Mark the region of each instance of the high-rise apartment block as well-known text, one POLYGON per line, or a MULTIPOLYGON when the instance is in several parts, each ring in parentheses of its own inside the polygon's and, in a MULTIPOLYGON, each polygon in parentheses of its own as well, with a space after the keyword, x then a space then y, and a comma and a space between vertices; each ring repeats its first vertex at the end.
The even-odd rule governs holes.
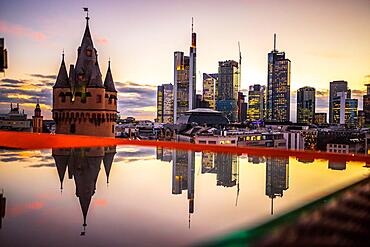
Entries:
POLYGON ((203 101, 207 102, 208 107, 215 110, 216 108, 217 87, 218 74, 217 73, 213 74, 209 74, 203 73, 203 101))

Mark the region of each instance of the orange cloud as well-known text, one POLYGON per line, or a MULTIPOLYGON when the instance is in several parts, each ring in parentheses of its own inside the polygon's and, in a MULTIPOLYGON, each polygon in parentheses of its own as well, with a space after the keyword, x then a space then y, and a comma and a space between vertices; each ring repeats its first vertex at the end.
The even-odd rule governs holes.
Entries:
POLYGON ((21 25, 8 23, 4 21, 0 21, 0 32, 12 34, 21 37, 26 37, 30 38, 34 40, 40 41, 44 41, 46 39, 46 35, 45 34, 41 32, 37 32, 30 29, 21 25))
POLYGON ((103 45, 109 44, 108 43, 108 39, 107 39, 103 37, 99 37, 101 38, 97 38, 97 43, 103 45))
POLYGON ((45 205, 45 203, 40 201, 36 201, 34 202, 33 202, 22 205, 11 207, 9 208, 8 213, 9 216, 18 216, 27 212, 31 210, 35 210, 43 208, 45 205))
POLYGON ((107 201, 104 199, 96 199, 95 201, 94 199, 93 205, 94 207, 101 206, 103 207, 107 205, 107 201))

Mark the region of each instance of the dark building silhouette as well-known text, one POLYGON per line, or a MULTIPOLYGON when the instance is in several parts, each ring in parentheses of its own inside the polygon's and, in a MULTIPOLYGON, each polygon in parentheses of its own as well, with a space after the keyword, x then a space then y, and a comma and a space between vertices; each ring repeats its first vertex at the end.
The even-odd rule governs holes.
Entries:
POLYGON ((4 38, 0 38, 0 72, 4 72, 8 67, 7 53, 7 49, 6 51, 4 43, 4 38))
POLYGON ((109 176, 115 153, 116 153, 116 146, 112 147, 83 148, 79 149, 54 149, 52 152, 56 165, 60 182, 60 189, 63 190, 63 181, 68 167, 68 175, 69 179, 74 179, 76 188, 76 196, 78 197, 83 217, 83 230, 80 235, 85 235, 85 229, 87 225, 87 216, 92 197, 95 193, 97 180, 101 167, 101 163, 103 162, 107 180, 107 185, 109 182, 109 176))
POLYGON ((365 116, 365 124, 366 126, 370 125, 370 84, 366 84, 367 90, 366 96, 365 94, 363 97, 363 109, 365 116))
POLYGON ((3 192, 0 192, 0 230, 2 227, 2 220, 5 216, 6 200, 6 199, 3 192))
POLYGON ((268 70, 266 98, 266 121, 285 122, 290 121, 290 85, 291 61, 285 57, 285 52, 280 52, 276 50, 276 36, 274 33, 274 48, 268 55, 268 70))
POLYGON ((271 214, 273 214, 273 199, 277 197, 283 197, 283 192, 289 188, 289 159, 279 159, 269 157, 271 158, 266 158, 266 194, 271 200, 271 214))

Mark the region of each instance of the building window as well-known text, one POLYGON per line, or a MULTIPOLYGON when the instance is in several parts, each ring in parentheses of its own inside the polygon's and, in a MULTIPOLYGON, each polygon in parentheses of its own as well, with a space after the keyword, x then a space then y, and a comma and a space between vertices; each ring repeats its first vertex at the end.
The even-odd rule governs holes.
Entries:
POLYGON ((204 140, 199 140, 199 144, 206 144, 206 141, 204 140))
POLYGON ((231 140, 231 143, 234 144, 235 144, 235 140, 231 140))
POLYGON ((216 144, 216 141, 209 141, 208 144, 216 144))
POLYGON ((75 124, 71 124, 70 127, 70 133, 75 133, 76 132, 76 128, 75 124))
POLYGON ((114 126, 114 125, 112 125, 112 133, 114 133, 114 129, 115 131, 114 126))
POLYGON ((96 103, 101 103, 102 101, 102 95, 97 95, 96 99, 96 103))

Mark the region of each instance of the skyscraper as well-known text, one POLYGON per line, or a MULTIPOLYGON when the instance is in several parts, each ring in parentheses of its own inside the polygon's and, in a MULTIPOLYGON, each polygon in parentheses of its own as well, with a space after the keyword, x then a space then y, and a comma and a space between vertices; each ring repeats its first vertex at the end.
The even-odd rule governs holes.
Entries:
POLYGON ((157 121, 161 123, 173 123, 173 85, 171 84, 163 84, 157 87, 157 121))
POLYGON ((174 54, 174 120, 175 124, 180 115, 187 111, 195 108, 196 100, 196 34, 193 30, 193 20, 192 23, 192 31, 190 52, 190 56, 184 56, 184 52, 176 51, 174 54))
POLYGON ((203 100, 208 103, 208 107, 215 110, 216 108, 216 102, 217 88, 217 84, 218 74, 209 74, 203 73, 203 100))
POLYGON ((343 81, 343 80, 341 81, 334 81, 330 82, 329 97, 329 122, 330 124, 337 123, 334 121, 333 104, 334 98, 337 97, 339 92, 347 92, 348 90, 348 85, 347 81, 343 81))
POLYGON ((265 93, 265 86, 262 86, 258 84, 256 84, 249 87, 248 97, 248 101, 247 120, 250 121, 258 121, 264 119, 265 93))
POLYGON ((268 55, 268 73, 267 82, 266 105, 266 120, 269 121, 285 122, 290 120, 290 84, 291 62, 289 59, 285 58, 285 52, 280 52, 276 50, 276 36, 274 33, 274 48, 268 55))
POLYGON ((247 102, 245 102, 245 94, 244 96, 243 92, 238 92, 238 122, 243 123, 245 120, 246 122, 247 110, 247 102))
POLYGON ((336 97, 333 98, 333 124, 337 124, 344 125, 349 128, 353 128, 357 127, 358 121, 358 100, 349 98, 347 92, 338 92, 336 97))
POLYGON ((224 113, 226 117, 231 121, 229 122, 234 122, 238 121, 238 101, 239 79, 239 73, 238 62, 231 60, 221 61, 220 60, 218 70, 218 79, 216 105, 216 109, 224 113))
POLYGON ((297 90, 297 123, 312 124, 314 120, 315 108, 315 88, 311 87, 304 87, 297 90))

